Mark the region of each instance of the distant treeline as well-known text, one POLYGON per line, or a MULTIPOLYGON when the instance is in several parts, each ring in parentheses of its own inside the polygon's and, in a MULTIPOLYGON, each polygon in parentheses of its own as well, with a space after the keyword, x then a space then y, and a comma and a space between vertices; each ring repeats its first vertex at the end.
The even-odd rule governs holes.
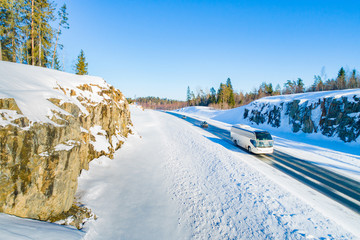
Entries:
POLYGON ((221 83, 217 91, 212 87, 208 92, 201 89, 198 90, 196 96, 193 91, 192 92, 188 86, 187 91, 187 106, 208 106, 220 109, 227 109, 245 105, 255 100, 268 96, 272 96, 286 94, 291 94, 309 92, 333 90, 360 88, 360 80, 356 70, 352 70, 350 74, 347 75, 343 67, 339 71, 337 77, 332 79, 322 79, 322 77, 318 75, 314 75, 314 82, 310 87, 305 87, 302 79, 300 77, 296 80, 287 80, 284 84, 282 89, 278 83, 275 89, 271 83, 263 82, 258 88, 254 88, 254 90, 247 93, 239 92, 235 92, 233 89, 230 78, 227 79, 226 83, 221 83))
POLYGON ((309 92, 335 90, 360 88, 360 79, 355 69, 347 74, 343 67, 339 71, 336 78, 328 79, 324 79, 318 75, 314 75, 314 82, 310 87, 305 87, 302 79, 300 77, 296 80, 287 80, 283 85, 283 89, 278 83, 274 89, 273 84, 264 82, 257 88, 255 88, 251 91, 246 93, 234 91, 229 77, 225 83, 221 83, 217 91, 213 87, 205 91, 198 88, 196 96, 189 86, 187 89, 187 100, 185 101, 172 100, 164 98, 154 97, 145 97, 133 99, 127 99, 130 103, 135 101, 145 108, 153 109, 170 110, 181 108, 187 106, 207 106, 219 109, 227 109, 241 106, 263 97, 287 94, 291 94, 309 92))
POLYGON ((127 102, 131 103, 135 102, 140 105, 144 108, 148 109, 165 110, 172 110, 180 108, 185 107, 187 106, 187 102, 183 101, 173 100, 165 98, 163 98, 148 96, 150 97, 140 97, 135 99, 127 98, 127 102))

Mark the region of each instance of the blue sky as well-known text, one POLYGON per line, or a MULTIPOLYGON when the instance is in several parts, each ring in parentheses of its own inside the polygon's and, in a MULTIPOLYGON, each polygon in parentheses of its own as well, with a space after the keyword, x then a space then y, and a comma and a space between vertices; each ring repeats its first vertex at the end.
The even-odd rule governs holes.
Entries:
MULTIPOLYGON (((204 89, 217 88, 230 77, 235 90, 247 92, 265 82, 282 85, 288 79, 295 80, 300 76, 308 87, 313 81, 313 76, 323 74, 329 77, 335 77, 341 66, 350 71, 354 68, 360 70, 360 1, 319 1, 315 0, 259 1, 255 0, 241 1, 186 1, 174 0, 170 1, 142 0, 78 0, 65 2, 68 8, 70 29, 64 30, 60 40, 64 45, 64 50, 60 58, 65 60, 66 71, 72 72, 78 54, 82 48, 89 64, 89 74, 103 77, 108 82, 121 90, 126 97, 155 96, 185 100, 187 85, 195 92, 200 88, 204 89)), ((58 5, 62 5, 64 1, 55 0, 58 5)))

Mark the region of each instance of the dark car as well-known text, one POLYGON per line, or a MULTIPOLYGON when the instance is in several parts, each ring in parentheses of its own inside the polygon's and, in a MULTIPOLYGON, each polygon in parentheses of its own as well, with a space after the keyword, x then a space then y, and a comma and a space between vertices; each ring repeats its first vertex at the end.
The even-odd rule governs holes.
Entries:
POLYGON ((201 122, 201 125, 199 125, 203 128, 208 128, 208 123, 205 121, 201 122))
POLYGON ((183 114, 182 119, 186 119, 186 116, 184 115, 183 114))

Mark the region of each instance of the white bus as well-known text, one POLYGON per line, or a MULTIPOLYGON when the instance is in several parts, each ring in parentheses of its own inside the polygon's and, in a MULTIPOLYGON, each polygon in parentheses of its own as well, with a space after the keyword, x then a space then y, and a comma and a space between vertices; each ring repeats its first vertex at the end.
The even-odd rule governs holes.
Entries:
POLYGON ((273 141, 272 137, 269 132, 262 130, 253 128, 247 125, 238 124, 231 127, 231 131, 230 133, 232 141, 237 145, 246 149, 250 152, 257 154, 269 154, 273 153, 273 141))

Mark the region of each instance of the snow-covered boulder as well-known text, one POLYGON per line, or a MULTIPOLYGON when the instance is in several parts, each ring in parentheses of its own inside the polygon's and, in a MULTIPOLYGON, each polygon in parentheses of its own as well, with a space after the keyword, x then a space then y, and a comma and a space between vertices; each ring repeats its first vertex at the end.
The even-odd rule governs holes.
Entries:
POLYGON ((127 101, 120 91, 109 85, 101 78, 89 76, 81 76, 44 68, 0 61, 0 211, 18 216, 46 220, 53 219, 67 211, 72 207, 77 186, 77 179, 82 169, 88 169, 89 162, 93 159, 105 155, 112 157, 114 151, 120 147, 130 130, 131 121, 127 101))

